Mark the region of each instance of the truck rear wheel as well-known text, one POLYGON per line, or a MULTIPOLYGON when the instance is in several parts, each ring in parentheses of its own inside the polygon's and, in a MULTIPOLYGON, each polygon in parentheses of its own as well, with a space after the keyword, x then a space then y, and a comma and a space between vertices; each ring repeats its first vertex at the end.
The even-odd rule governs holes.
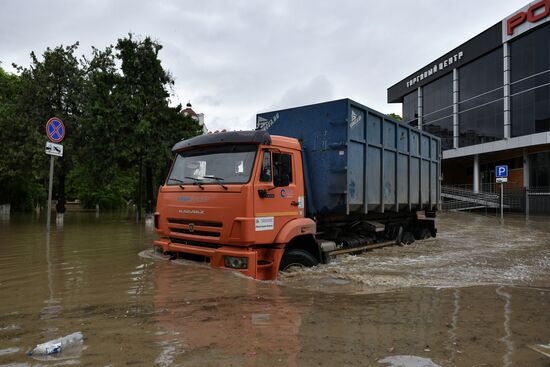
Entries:
POLYGON ((402 238, 401 240, 402 244, 409 245, 415 242, 415 238, 413 234, 412 233, 407 231, 403 233, 402 238))
POLYGON ((304 250, 300 249, 290 249, 284 253, 280 264, 279 271, 288 271, 293 268, 297 268, 310 267, 318 265, 318 260, 312 255, 308 252, 304 250))
POLYGON ((429 229, 425 228, 422 228, 415 231, 415 239, 419 240, 423 240, 431 237, 431 233, 429 229))

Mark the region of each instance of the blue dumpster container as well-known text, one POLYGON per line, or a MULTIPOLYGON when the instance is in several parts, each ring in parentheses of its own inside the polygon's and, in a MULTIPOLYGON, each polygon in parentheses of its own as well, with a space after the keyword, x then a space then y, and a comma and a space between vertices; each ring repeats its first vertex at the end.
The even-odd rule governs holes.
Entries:
POLYGON ((305 166, 304 171, 306 184, 307 208, 309 215, 395 213, 406 211, 437 210, 440 190, 440 138, 399 122, 381 113, 349 99, 342 99, 316 104, 257 114, 257 129, 267 130, 270 134, 297 138, 301 141, 305 166))

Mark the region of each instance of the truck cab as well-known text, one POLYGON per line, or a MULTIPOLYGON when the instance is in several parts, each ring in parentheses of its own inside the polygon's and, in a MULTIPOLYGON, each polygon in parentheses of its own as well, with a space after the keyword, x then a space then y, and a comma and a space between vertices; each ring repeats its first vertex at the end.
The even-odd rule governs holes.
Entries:
POLYGON ((305 216, 305 201, 304 182, 300 143, 297 139, 279 136, 271 136, 267 131, 242 131, 203 135, 177 143, 173 149, 175 158, 165 183, 159 189, 155 219, 155 229, 160 238, 153 243, 161 252, 186 259, 204 261, 213 267, 237 270, 248 276, 261 280, 275 279, 279 270, 285 249, 290 244, 296 244, 294 250, 282 265, 290 266, 297 256, 305 257, 297 260, 313 266, 320 260, 314 238, 316 230, 315 222, 305 216))

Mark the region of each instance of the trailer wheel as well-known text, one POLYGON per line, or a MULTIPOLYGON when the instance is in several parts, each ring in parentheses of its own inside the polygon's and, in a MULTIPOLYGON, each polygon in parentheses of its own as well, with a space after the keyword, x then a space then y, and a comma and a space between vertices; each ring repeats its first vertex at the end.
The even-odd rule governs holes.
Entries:
POLYGON ((409 245, 415 242, 415 238, 413 234, 410 232, 404 232, 401 240, 402 244, 409 245))
POLYGON ((282 257, 279 269, 281 271, 288 271, 293 268, 297 268, 310 267, 318 265, 318 260, 312 255, 308 252, 304 250, 298 249, 290 249, 284 253, 283 257, 282 257))
POLYGON ((415 238, 418 240, 423 240, 431 237, 431 231, 427 228, 423 228, 416 231, 415 232, 415 238))

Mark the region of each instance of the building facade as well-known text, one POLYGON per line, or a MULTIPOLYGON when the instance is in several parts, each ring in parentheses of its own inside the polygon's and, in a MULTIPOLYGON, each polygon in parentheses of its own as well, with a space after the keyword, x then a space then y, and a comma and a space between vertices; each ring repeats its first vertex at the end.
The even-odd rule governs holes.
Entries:
POLYGON ((550 0, 542 0, 531 3, 389 88, 388 103, 403 103, 403 121, 441 137, 443 154, 442 177, 444 185, 472 185, 473 191, 479 191, 495 182, 495 165, 507 164, 509 168, 509 187, 550 187, 550 0))
POLYGON ((190 102, 188 102, 185 109, 181 111, 184 116, 189 116, 198 122, 202 129, 203 133, 203 135, 208 133, 208 130, 204 122, 204 113, 196 113, 192 108, 192 106, 190 102))

